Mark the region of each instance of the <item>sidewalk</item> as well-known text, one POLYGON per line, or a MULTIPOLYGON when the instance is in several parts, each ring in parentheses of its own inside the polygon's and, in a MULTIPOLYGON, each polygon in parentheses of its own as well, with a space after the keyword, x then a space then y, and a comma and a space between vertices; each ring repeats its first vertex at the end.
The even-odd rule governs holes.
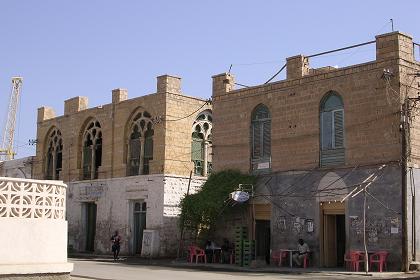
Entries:
MULTIPOLYGON (((248 267, 242 267, 228 264, 212 263, 188 263, 185 259, 179 260, 160 258, 152 259, 135 256, 123 256, 116 262, 123 264, 130 265, 153 266, 166 267, 178 269, 187 269, 203 271, 228 272, 255 273, 291 274, 290 275, 312 274, 320 276, 352 276, 356 278, 360 278, 365 277, 371 279, 391 279, 420 278, 420 273, 418 272, 405 273, 401 272, 369 272, 367 275, 363 272, 357 272, 347 271, 336 268, 331 269, 327 268, 322 268, 310 267, 306 269, 302 268, 295 268, 271 266, 262 266, 254 268, 248 267)), ((96 255, 90 254, 78 253, 76 254, 71 254, 68 258, 75 258, 79 260, 89 260, 103 262, 115 263, 110 255, 96 255)))

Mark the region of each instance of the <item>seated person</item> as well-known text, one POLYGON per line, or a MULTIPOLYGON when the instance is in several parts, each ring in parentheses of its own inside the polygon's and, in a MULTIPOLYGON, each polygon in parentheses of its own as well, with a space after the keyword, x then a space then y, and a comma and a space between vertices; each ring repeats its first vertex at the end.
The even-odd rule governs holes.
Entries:
POLYGON ((299 266, 301 266, 303 261, 304 257, 308 255, 309 251, 309 247, 308 246, 304 241, 303 239, 299 239, 298 242, 298 247, 297 245, 298 252, 293 254, 293 259, 295 263, 299 266))
POLYGON ((224 238, 223 241, 223 245, 221 247, 222 252, 223 262, 228 263, 229 263, 231 254, 232 254, 232 249, 233 247, 229 242, 227 238, 224 238))
POLYGON ((214 251, 217 247, 215 243, 213 241, 207 240, 205 244, 205 253, 207 257, 207 262, 211 262, 213 261, 213 257, 214 251))

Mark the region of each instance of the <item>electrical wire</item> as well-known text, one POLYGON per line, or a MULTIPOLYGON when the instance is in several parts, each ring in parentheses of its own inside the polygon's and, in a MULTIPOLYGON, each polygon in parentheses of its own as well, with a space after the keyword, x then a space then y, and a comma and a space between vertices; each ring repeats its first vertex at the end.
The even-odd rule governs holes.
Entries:
POLYGON ((187 118, 193 115, 203 108, 205 106, 211 104, 211 100, 209 99, 210 100, 205 100, 207 101, 198 108, 198 109, 191 113, 183 117, 176 119, 165 119, 165 121, 171 121, 169 122, 179 121, 187 118))

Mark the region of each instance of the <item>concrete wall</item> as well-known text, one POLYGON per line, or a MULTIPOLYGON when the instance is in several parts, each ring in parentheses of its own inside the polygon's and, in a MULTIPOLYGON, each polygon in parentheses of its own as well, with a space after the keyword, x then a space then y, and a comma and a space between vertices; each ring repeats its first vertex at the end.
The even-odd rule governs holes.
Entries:
POLYGON ((0 162, 0 176, 4 177, 23 178, 32 178, 33 169, 33 165, 35 157, 31 156, 29 157, 0 162))
POLYGON ((65 219, 65 208, 66 186, 62 182, 54 181, 46 181, 5 177, 0 177, 0 240, 2 240, 2 254, 0 254, 0 278, 10 275, 35 274, 42 274, 39 276, 51 275, 64 280, 73 268, 72 264, 67 263, 67 223, 65 219))
MULTIPOLYGON (((350 192, 372 174, 379 175, 368 188, 370 194, 367 198, 366 230, 368 251, 386 250, 391 253, 388 259, 388 270, 399 271, 401 267, 401 234, 402 230, 401 211, 401 169, 397 163, 389 163, 383 169, 379 170, 382 165, 367 166, 345 169, 280 172, 260 177, 256 190, 256 203, 271 205, 270 227, 271 231, 271 247, 273 251, 286 248, 296 248, 298 239, 303 238, 308 244, 311 251, 312 265, 316 267, 322 264, 322 249, 323 231, 321 210, 324 204, 339 203, 350 192), (307 222, 313 222, 313 232, 307 232, 307 222)), ((343 202, 346 233, 346 250, 363 250, 363 192, 354 197, 350 197, 343 202)), ((234 242, 234 231, 236 226, 247 226, 251 235, 252 221, 249 208, 245 206, 240 207, 236 206, 229 210, 230 215, 223 214, 218 224, 227 225, 215 230, 216 241, 226 237, 234 242)))
MULTIPOLYGON (((179 205, 180 199, 187 193, 188 178, 180 176, 156 174, 157 175, 146 175, 100 180, 74 182, 69 184, 68 199, 69 244, 77 251, 84 251, 86 244, 86 223, 83 210, 83 203, 94 202, 97 206, 97 220, 96 224, 95 253, 110 253, 110 237, 115 230, 119 230, 123 240, 121 250, 121 254, 134 254, 133 241, 132 209, 134 201, 143 201, 147 203, 146 222, 146 228, 158 230, 160 237, 160 256, 167 256, 174 255, 176 251, 179 232, 178 223, 179 205)), ((204 182, 204 178, 196 177, 191 181, 190 193, 194 193, 204 182)))

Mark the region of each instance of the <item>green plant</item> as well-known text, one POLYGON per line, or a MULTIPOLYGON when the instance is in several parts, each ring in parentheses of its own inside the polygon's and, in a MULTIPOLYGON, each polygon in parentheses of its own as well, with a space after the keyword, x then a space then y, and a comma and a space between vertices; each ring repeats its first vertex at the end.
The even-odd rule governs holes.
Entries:
POLYGON ((232 210, 232 207, 227 207, 225 202, 228 198, 230 193, 238 189, 238 184, 255 184, 256 180, 256 176, 243 174, 238 171, 232 170, 226 170, 211 174, 206 182, 198 192, 184 197, 181 201, 180 207, 181 205, 180 227, 197 232, 211 229, 221 215, 232 210))

